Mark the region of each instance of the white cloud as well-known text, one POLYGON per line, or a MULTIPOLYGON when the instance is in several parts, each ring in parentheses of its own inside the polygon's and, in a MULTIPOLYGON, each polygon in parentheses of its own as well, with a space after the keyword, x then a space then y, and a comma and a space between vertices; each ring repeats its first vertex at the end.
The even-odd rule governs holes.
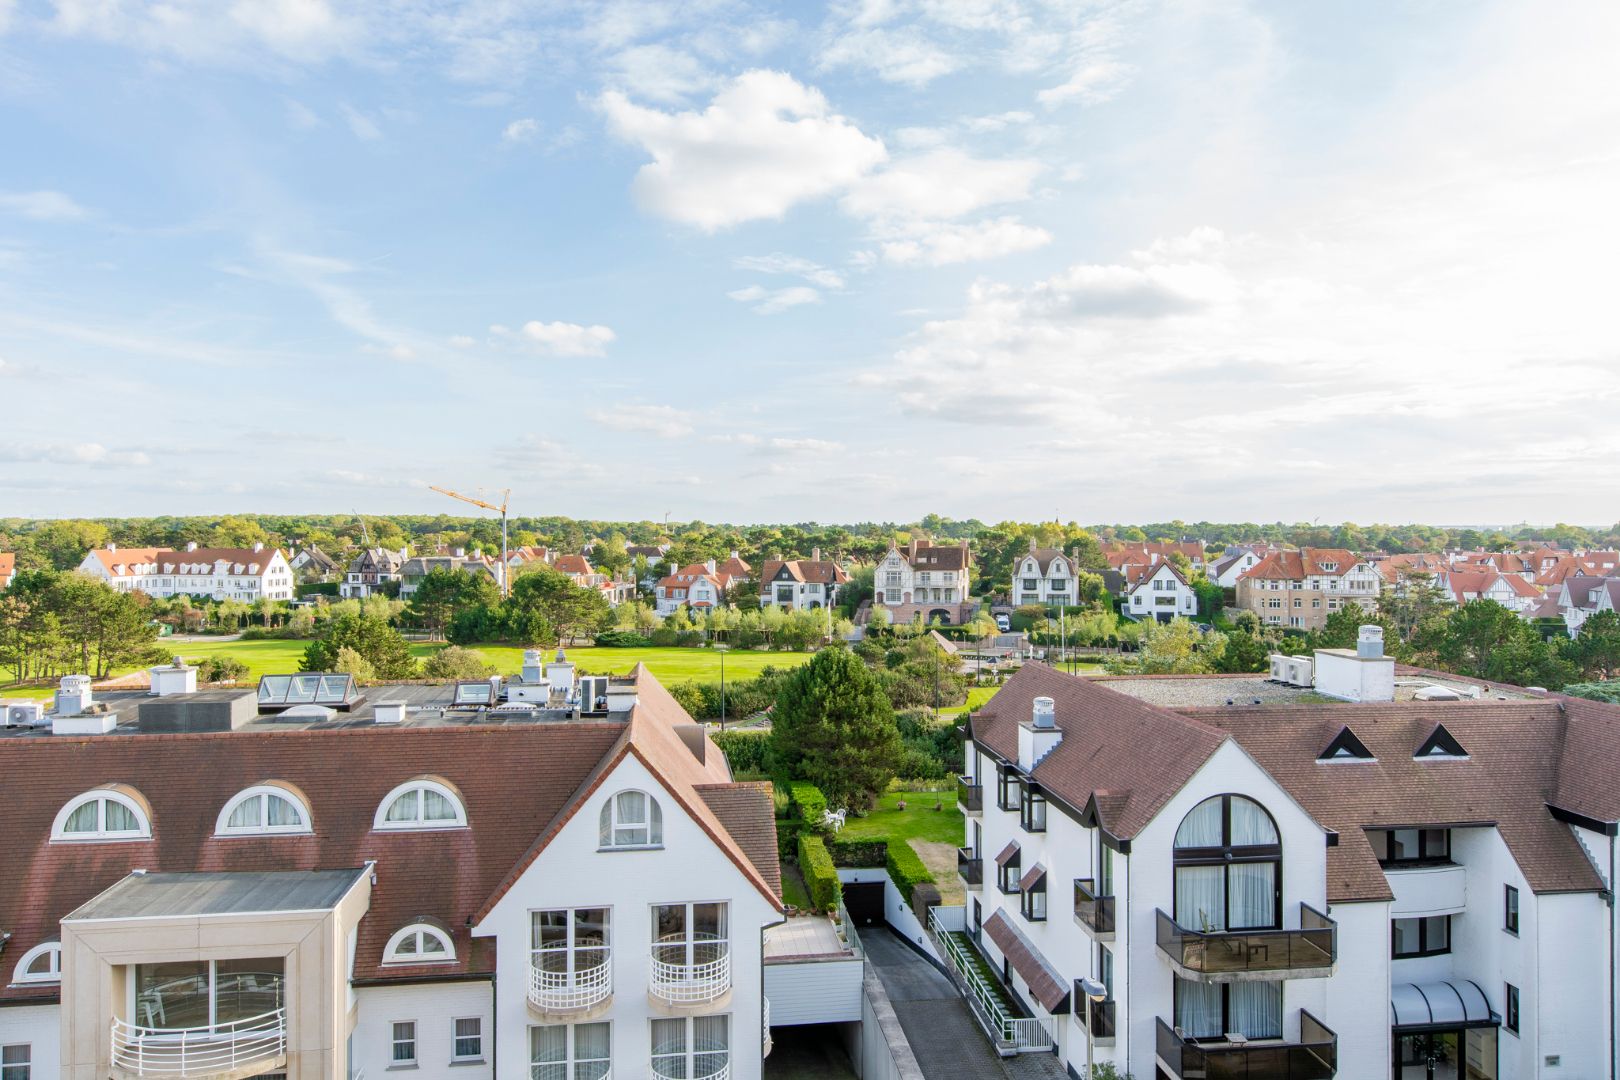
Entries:
POLYGON ((640 168, 632 187, 642 207, 663 217, 711 231, 755 220, 780 218, 799 203, 837 193, 881 163, 887 155, 881 140, 865 135, 853 122, 832 110, 824 95, 781 72, 754 69, 737 77, 716 94, 705 110, 669 113, 635 104, 617 90, 604 95, 600 102, 611 129, 620 138, 642 147, 654 160, 640 168))
POLYGON ((239 62, 254 50, 262 50, 276 59, 309 64, 359 49, 377 27, 366 25, 366 16, 380 13, 356 6, 355 11, 335 8, 324 0, 234 0, 226 7, 212 0, 174 0, 122 3, 99 0, 55 0, 54 30, 71 35, 91 37, 196 62, 223 63, 239 62))
POLYGON ((513 121, 505 127, 502 137, 504 141, 511 143, 518 143, 530 141, 538 134, 539 124, 535 118, 522 118, 513 121))
POLYGON ((1001 131, 1011 127, 1031 124, 1035 116, 1028 111, 1015 110, 996 114, 969 118, 963 121, 963 126, 970 132, 978 134, 1001 131))
POLYGON ((107 465, 116 466, 145 466, 151 464, 151 458, 143 451, 111 450, 97 442, 68 443, 0 444, 0 461, 23 464, 107 465))
POLYGON ((283 99, 289 125, 297 130, 309 130, 321 125, 321 120, 315 112, 299 101, 290 97, 283 99))
POLYGON ((885 81, 920 88, 938 77, 957 71, 963 62, 959 56, 939 46, 920 33, 906 30, 862 29, 842 34, 831 41, 821 52, 819 60, 821 68, 851 67, 869 70, 885 81))
POLYGON ((529 321, 523 325, 520 332, 522 336, 545 353, 556 356, 568 357, 605 356, 606 347, 617 338, 609 327, 598 325, 587 326, 557 321, 548 323, 529 321))
POLYGON ((1038 161, 1026 159, 991 160, 975 158, 959 150, 946 148, 893 162, 890 166, 857 182, 840 203, 847 212, 866 218, 953 218, 996 204, 1026 200, 1031 196, 1031 186, 1043 167, 1038 161))
POLYGON ((663 405, 620 405, 610 409, 594 410, 589 414, 591 419, 602 426, 618 431, 647 433, 663 438, 678 438, 691 434, 694 429, 694 419, 690 412, 663 405))
POLYGON ((89 211, 63 192, 51 190, 37 190, 28 192, 0 192, 0 210, 38 221, 62 221, 79 220, 89 216, 89 211))
POLYGON ((692 93, 714 86, 716 79, 691 52, 660 43, 633 46, 618 53, 610 61, 612 84, 632 96, 667 104, 684 102, 692 93))
POLYGON ((477 343, 475 338, 467 335, 453 335, 447 340, 452 347, 459 349, 465 349, 474 347, 477 343))
POLYGON ((363 141, 376 141, 382 139, 382 132, 375 122, 370 117, 354 108, 345 102, 340 106, 340 110, 348 126, 355 137, 363 141))
POLYGON ((895 231, 896 239, 882 241, 881 246, 883 259, 896 264, 938 266, 989 259, 1036 249, 1052 242, 1052 236, 1046 229, 1022 224, 1016 217, 1002 217, 968 224, 934 222, 916 223, 895 231))
POLYGON ((739 269, 769 274, 782 274, 799 276, 814 285, 830 289, 841 289, 845 283, 842 275, 813 261, 781 253, 774 253, 766 256, 743 256, 735 259, 732 264, 739 269))
POLYGON ((755 285, 728 292, 727 296, 735 301, 752 304, 751 310, 762 315, 777 314, 797 306, 821 302, 821 295, 816 289, 805 286, 795 286, 774 290, 755 285))
POLYGON ((1074 100, 1088 106, 1102 104, 1117 96, 1124 88, 1133 72, 1130 66, 1114 60, 1104 59, 1084 63, 1065 83, 1039 91, 1036 98, 1042 105, 1055 106, 1074 100))

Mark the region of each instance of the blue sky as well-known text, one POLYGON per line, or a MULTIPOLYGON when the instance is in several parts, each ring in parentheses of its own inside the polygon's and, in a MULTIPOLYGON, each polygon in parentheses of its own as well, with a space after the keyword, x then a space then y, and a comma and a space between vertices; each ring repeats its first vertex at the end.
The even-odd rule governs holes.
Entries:
POLYGON ((1609 522, 1620 488, 1612 254, 1620 245, 1620 10, 1608 4, 1100 3, 1048 0, 873 0, 832 4, 315 0, 0 0, 0 515, 455 510, 425 485, 512 490, 515 513, 738 521, 908 519, 927 513, 998 518, 1609 522))

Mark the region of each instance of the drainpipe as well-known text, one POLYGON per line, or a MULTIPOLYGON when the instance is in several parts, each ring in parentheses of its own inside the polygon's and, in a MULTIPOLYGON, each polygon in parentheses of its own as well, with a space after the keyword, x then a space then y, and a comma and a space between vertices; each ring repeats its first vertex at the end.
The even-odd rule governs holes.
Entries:
POLYGON ((1614 900, 1616 884, 1615 872, 1616 866, 1616 838, 1612 833, 1610 837, 1608 894, 1607 903, 1610 909, 1609 934, 1609 997, 1610 1003, 1608 1020, 1610 1053, 1610 1079, 1616 1080, 1616 1033, 1615 1029, 1616 993, 1616 951, 1615 905, 1614 900))

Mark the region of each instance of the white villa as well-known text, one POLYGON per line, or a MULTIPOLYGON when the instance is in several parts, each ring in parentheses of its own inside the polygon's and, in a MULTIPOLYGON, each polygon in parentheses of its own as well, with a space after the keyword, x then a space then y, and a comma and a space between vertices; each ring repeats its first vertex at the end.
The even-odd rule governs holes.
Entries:
POLYGON ((190 596, 251 602, 261 599, 290 600, 294 597, 294 574, 283 553, 258 543, 249 549, 202 548, 191 542, 182 551, 153 548, 121 548, 114 544, 88 552, 78 570, 123 591, 139 591, 154 597, 190 596))

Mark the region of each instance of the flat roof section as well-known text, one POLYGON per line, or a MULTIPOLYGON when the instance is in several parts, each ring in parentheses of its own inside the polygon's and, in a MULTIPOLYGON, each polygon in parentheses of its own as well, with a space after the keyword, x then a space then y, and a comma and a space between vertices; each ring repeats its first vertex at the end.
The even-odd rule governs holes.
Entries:
POLYGON ((281 912, 324 910, 334 907, 369 868, 361 867, 352 869, 280 872, 131 873, 68 915, 63 922, 141 918, 173 918, 234 914, 267 914, 281 912))

